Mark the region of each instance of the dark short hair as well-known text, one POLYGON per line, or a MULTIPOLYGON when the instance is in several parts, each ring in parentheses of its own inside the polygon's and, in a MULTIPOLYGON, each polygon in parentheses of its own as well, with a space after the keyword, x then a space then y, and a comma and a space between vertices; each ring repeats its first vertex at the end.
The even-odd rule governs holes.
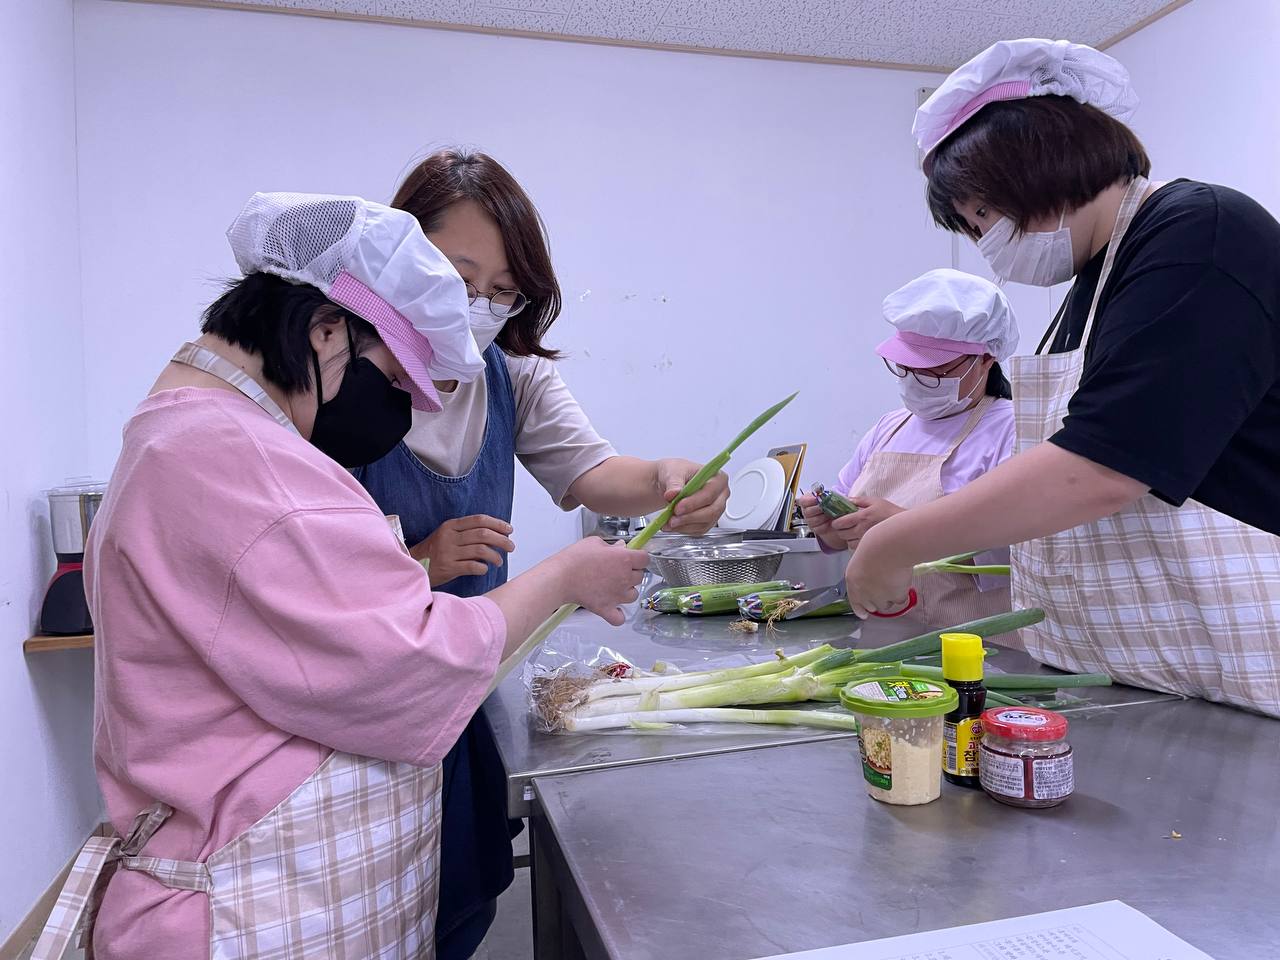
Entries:
POLYGON ((309 333, 317 323, 346 318, 358 349, 380 338, 372 325, 332 302, 318 288, 305 284, 295 284, 273 274, 257 272, 229 282, 224 293, 204 310, 201 328, 202 333, 216 336, 262 358, 264 378, 290 395, 309 389, 312 383, 312 350, 309 333))
POLYGON ((1012 396, 1011 385, 997 361, 993 363, 989 371, 984 393, 992 397, 1011 400, 1012 396))
POLYGON ((1033 221, 1080 208, 1112 184, 1150 174, 1150 161, 1143 146, 1129 127, 1096 108, 1068 97, 1047 95, 988 104, 939 145, 933 154, 926 198, 935 223, 949 230, 976 238, 964 218, 955 211, 955 204, 977 199, 1009 217, 1021 232, 1033 221))
POLYGON ((445 148, 429 156, 414 167, 397 190, 391 205, 415 215, 426 234, 436 230, 449 206, 468 199, 480 205, 497 223, 516 286, 529 300, 523 311, 504 325, 495 342, 508 355, 559 359, 560 353, 544 346, 541 341, 561 311, 561 292, 551 261, 545 226, 529 196, 505 168, 484 153, 445 148))

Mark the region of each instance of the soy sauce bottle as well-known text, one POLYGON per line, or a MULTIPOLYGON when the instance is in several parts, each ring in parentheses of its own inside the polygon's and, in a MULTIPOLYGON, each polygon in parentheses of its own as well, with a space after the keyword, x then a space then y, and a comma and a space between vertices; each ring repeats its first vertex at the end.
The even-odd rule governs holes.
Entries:
POLYGON ((982 638, 976 635, 955 633, 941 635, 943 678, 955 690, 960 698, 956 709, 944 716, 943 775, 949 783, 980 790, 979 769, 979 748, 982 736, 981 715, 985 707, 986 689, 983 683, 983 662, 985 655, 982 638))

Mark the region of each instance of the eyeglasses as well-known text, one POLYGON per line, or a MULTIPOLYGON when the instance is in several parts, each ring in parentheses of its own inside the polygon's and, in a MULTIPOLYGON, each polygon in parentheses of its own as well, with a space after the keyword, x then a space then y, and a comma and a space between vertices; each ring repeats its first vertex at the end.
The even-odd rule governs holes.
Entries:
POLYGON ((910 374, 923 386, 931 389, 939 387, 942 379, 948 377, 968 361, 976 362, 977 358, 962 357, 941 373, 935 373, 928 371, 905 367, 882 358, 887 369, 896 377, 901 379, 910 374))
MULTIPOLYGON (((528 303, 528 298, 517 290, 493 290, 487 296, 490 312, 499 319, 510 319, 522 311, 528 303)), ((473 304, 481 295, 479 291, 470 281, 465 283, 469 304, 473 304)))

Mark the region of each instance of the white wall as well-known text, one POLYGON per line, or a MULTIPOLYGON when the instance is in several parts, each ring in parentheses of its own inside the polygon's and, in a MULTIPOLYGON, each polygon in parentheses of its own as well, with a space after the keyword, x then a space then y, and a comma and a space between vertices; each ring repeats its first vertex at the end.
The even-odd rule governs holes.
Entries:
POLYGON ((23 659, 21 643, 32 631, 44 585, 54 569, 46 503, 41 491, 85 470, 85 391, 78 275, 72 0, 0 0, 0 193, 5 229, 0 232, 0 260, 5 266, 4 296, 0 297, 0 408, 7 412, 4 452, 0 459, 0 726, 5 735, 0 755, 0 823, 5 826, 0 858, 0 939, 1 943, 99 820, 100 803, 91 761, 92 657, 83 652, 45 654, 23 659))
MULTIPOLYGON (((810 441, 809 479, 831 479, 859 435, 895 398, 893 383, 871 351, 888 330, 878 314, 883 294, 928 268, 950 262, 950 239, 929 222, 909 131, 917 87, 937 81, 933 75, 579 45, 277 15, 80 0, 77 7, 79 124, 91 462, 103 471, 116 455, 120 426, 172 349, 195 329, 198 310, 216 293, 208 279, 234 272, 222 231, 252 190, 328 191, 388 199, 410 158, 436 145, 459 143, 480 146, 505 162, 529 190, 548 222, 567 305, 551 339, 571 352, 563 373, 601 431, 627 453, 706 458, 765 406, 798 388, 803 394, 779 422, 744 450, 740 463, 781 442, 810 441)), ((517 492, 517 568, 576 536, 575 517, 560 515, 527 476, 517 492)))
POLYGON ((1152 157, 1153 173, 1159 180, 1186 177, 1224 184, 1246 192, 1280 217, 1280 108, 1276 102, 1277 55, 1280 51, 1280 4, 1272 0, 1194 0, 1107 51, 1126 65, 1142 103, 1132 123, 1152 157))

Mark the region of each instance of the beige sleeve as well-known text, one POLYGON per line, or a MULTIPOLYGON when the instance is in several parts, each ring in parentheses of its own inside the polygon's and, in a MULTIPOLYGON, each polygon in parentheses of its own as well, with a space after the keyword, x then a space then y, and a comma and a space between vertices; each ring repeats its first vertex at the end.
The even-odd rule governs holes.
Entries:
POLYGON ((513 385, 516 410, 516 456, 561 508, 569 512, 580 504, 568 495, 569 488, 583 474, 616 454, 616 450, 596 432, 581 407, 572 395, 552 362, 542 358, 508 357, 507 362, 513 385))

